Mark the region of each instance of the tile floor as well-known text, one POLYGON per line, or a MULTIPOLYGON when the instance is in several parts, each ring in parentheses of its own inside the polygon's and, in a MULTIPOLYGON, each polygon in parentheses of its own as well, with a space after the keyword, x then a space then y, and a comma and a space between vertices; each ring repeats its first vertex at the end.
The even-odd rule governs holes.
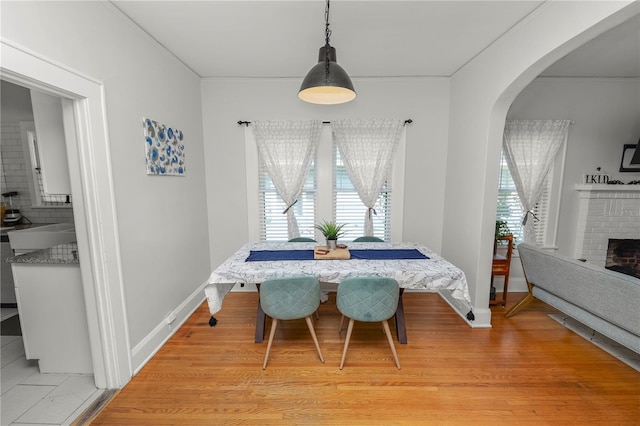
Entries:
MULTIPOLYGON (((96 389, 92 375, 77 375, 39 374, 37 362, 26 360, 21 336, 0 336, 1 340, 0 357, 1 364, 0 377, 0 426, 19 425, 69 425, 77 418, 96 400, 102 395, 103 390, 96 389)), ((11 312, 3 308, 0 317, 4 319, 11 316, 11 312)))

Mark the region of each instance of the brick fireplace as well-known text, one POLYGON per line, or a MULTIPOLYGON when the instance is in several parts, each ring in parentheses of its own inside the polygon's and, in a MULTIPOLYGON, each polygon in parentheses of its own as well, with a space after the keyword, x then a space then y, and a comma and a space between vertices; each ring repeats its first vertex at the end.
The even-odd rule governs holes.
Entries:
POLYGON ((577 221, 576 243, 574 256, 604 267, 607 260, 607 252, 609 248, 609 240, 640 240, 640 185, 618 185, 597 184, 593 185, 577 185, 576 188, 579 194, 579 211, 577 221))

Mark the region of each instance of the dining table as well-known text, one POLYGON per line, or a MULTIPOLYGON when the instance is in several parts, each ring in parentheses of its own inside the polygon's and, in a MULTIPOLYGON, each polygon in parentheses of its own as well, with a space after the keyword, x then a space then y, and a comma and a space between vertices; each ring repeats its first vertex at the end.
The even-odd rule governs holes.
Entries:
MULTIPOLYGON (((213 326, 218 322, 214 316, 221 309, 224 298, 236 284, 255 284, 259 290, 259 284, 269 279, 302 276, 314 276, 322 283, 338 283, 348 278, 373 276, 393 278, 399 283, 400 296, 395 318, 396 332, 399 343, 406 344, 407 339, 403 300, 404 290, 411 290, 432 292, 451 291, 451 296, 467 307, 472 316, 469 290, 464 272, 435 252, 423 245, 409 242, 394 243, 386 242, 349 242, 343 248, 342 255, 336 256, 337 252, 324 253, 317 242, 251 242, 245 244, 214 270, 205 283, 205 293, 211 316, 209 324, 213 326)), ((258 302, 256 318, 255 343, 263 342, 266 318, 258 302)))

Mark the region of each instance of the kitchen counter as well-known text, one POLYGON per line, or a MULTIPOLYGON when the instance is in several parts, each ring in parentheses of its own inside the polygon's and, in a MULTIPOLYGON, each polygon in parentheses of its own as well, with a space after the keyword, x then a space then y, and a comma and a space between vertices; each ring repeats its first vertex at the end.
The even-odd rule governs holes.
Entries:
POLYGON ((13 231, 28 229, 42 226, 51 225, 48 223, 33 223, 31 224, 22 224, 11 226, 3 226, 0 230, 0 240, 3 242, 9 242, 9 239, 7 233, 13 231))
POLYGON ((60 244, 47 249, 39 250, 17 256, 10 257, 6 259, 6 262, 11 263, 45 264, 79 264, 77 243, 73 242, 73 243, 60 244))

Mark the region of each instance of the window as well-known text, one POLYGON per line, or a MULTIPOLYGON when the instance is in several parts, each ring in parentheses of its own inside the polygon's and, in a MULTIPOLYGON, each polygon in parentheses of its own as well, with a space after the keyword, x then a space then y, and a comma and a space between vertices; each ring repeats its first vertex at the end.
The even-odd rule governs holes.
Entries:
MULTIPOLYGON (((364 226, 364 217, 366 209, 360 198, 349 177, 340 157, 339 149, 334 147, 335 162, 334 199, 336 222, 348 224, 344 227, 345 233, 344 239, 351 240, 363 235, 364 226)), ((390 178, 388 178, 381 190, 381 194, 376 204, 374 209, 376 213, 373 218, 374 235, 387 241, 390 241, 391 205, 391 193, 390 178)))
MULTIPOLYGON (((260 159, 259 166, 260 222, 261 240, 270 241, 288 241, 288 234, 287 215, 283 213, 287 206, 285 204, 278 194, 270 178, 264 169, 262 161, 260 159)), ((291 207, 295 212, 300 232, 300 236, 314 238, 314 230, 316 211, 316 174, 315 161, 313 161, 310 171, 307 177, 303 191, 297 202, 291 207)))
MULTIPOLYGON (((502 220, 506 221, 514 236, 514 243, 516 244, 523 241, 524 235, 524 228, 522 224, 524 213, 519 198, 516 187, 508 167, 504 153, 501 158, 497 208, 497 220, 502 220)), ((530 216, 528 220, 533 220, 535 224, 536 242, 540 245, 544 245, 549 214, 551 181, 552 171, 550 171, 544 183, 544 188, 539 201, 536 205, 533 211, 536 218, 530 216)))
MULTIPOLYGON (((349 241, 363 234, 365 209, 339 158, 339 151, 334 145, 329 126, 324 126, 321 140, 301 197, 294 206, 301 236, 313 238, 319 241, 321 237, 315 229, 315 224, 326 219, 348 224, 344 240, 349 241)), ((274 241, 287 241, 288 237, 286 215, 282 214, 286 207, 262 167, 255 141, 250 133, 245 139, 247 176, 248 211, 257 213, 249 214, 249 236, 251 240, 274 241)), ((391 217, 392 204, 397 204, 396 209, 403 203, 402 195, 404 156, 404 136, 396 153, 393 169, 382 190, 382 194, 375 207, 376 213, 373 218, 375 235, 388 241, 402 238, 402 215, 391 217), (393 180, 394 192, 397 196, 391 197, 391 184, 393 180)))

